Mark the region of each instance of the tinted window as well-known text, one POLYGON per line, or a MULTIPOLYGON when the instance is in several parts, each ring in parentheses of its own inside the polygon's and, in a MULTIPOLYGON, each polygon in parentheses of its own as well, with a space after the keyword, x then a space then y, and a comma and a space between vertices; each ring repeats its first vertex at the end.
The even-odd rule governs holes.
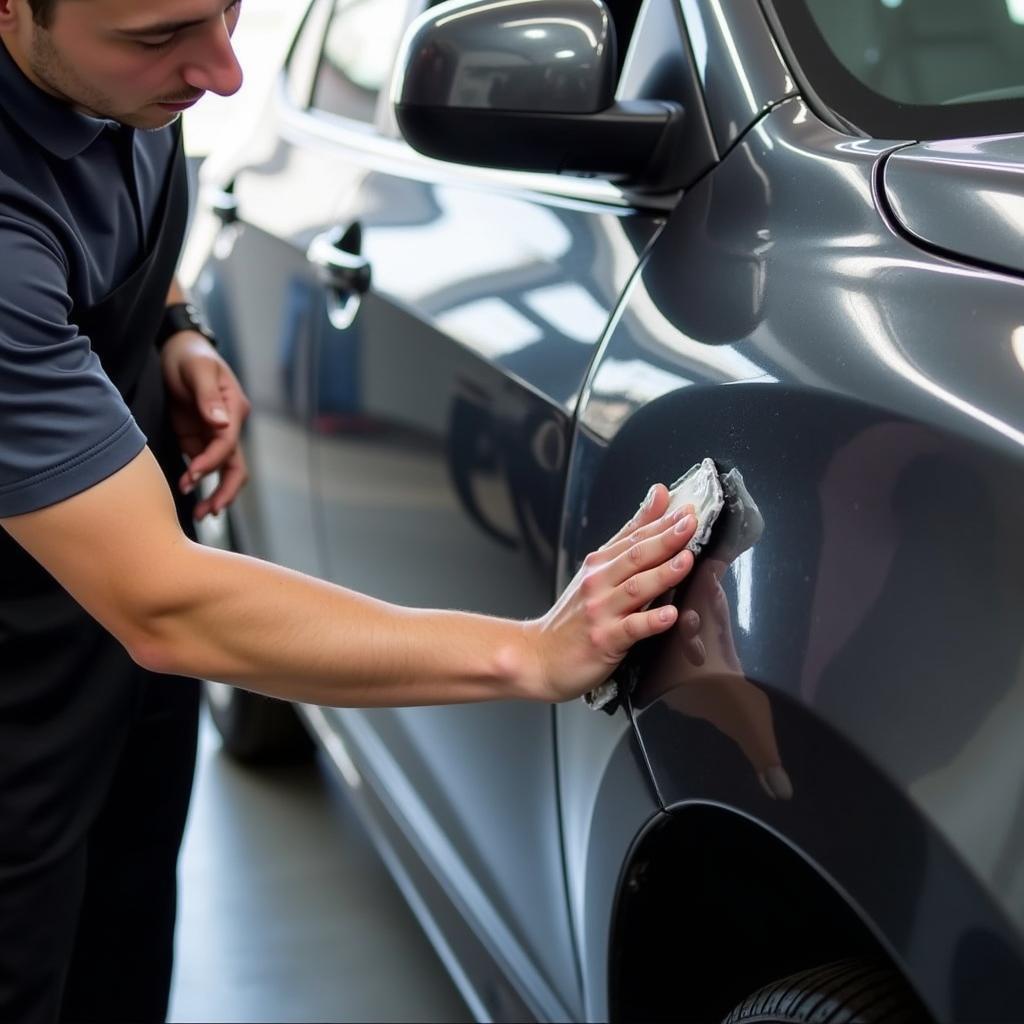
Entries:
POLYGON ((308 10, 296 36, 288 61, 286 81, 287 95, 293 104, 304 109, 309 104, 314 77, 316 73, 326 17, 329 7, 326 0, 315 0, 308 10))
POLYGON ((379 93, 386 86, 396 48, 405 24, 406 0, 334 0, 332 17, 328 28, 313 90, 312 106, 321 111, 366 122, 373 122, 379 93))
POLYGON ((794 58, 815 93, 838 114, 872 135, 897 138, 922 138, 1024 131, 1024 0, 772 0, 774 12, 794 58))

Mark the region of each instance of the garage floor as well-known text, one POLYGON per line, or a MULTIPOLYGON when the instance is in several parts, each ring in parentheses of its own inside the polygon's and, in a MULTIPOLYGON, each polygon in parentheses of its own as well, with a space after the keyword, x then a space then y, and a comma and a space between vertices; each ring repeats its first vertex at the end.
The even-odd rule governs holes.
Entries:
POLYGON ((202 731, 198 775, 180 873, 182 883, 177 941, 177 964, 170 1013, 170 1021, 470 1021, 472 1017, 374 849, 366 833, 325 763, 259 773, 241 768, 221 753, 214 727, 206 719, 202 731))

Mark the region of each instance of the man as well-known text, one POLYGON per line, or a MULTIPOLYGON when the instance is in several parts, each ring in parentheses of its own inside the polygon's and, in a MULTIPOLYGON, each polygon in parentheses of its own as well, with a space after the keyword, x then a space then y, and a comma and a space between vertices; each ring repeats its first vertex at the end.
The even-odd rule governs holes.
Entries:
POLYGON ((664 516, 668 493, 658 484, 632 521, 586 563, 551 611, 536 622, 514 622, 461 613, 402 609, 259 561, 200 547, 187 535, 192 518, 225 509, 246 480, 238 436, 249 406, 237 382, 190 314, 173 276, 184 228, 186 194, 177 118, 206 91, 233 94, 243 79, 230 44, 241 0, 0 0, 0 525, 0 887, 0 1021, 163 1019, 169 987, 175 901, 175 864, 191 786, 199 676, 295 700, 338 705, 406 705, 513 698, 552 701, 574 698, 603 680, 633 642, 671 627, 675 609, 644 610, 651 600, 686 577, 693 560, 683 549, 695 526, 692 515, 664 516), (200 478, 215 471, 220 481, 211 497, 191 509, 188 496, 200 478))

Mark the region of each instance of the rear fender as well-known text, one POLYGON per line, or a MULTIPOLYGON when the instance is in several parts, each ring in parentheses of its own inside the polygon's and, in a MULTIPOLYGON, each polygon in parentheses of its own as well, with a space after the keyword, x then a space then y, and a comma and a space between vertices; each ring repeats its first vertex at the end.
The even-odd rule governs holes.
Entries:
POLYGON ((664 808, 705 801, 733 809, 778 834, 842 893, 942 1018, 1001 1019, 1024 1003, 1020 925, 1024 915, 1024 810, 1024 680, 1019 612, 1024 605, 1024 547, 1019 538, 1019 510, 1024 507, 1024 473, 1002 448, 991 449, 835 394, 775 383, 680 388, 639 409, 608 444, 580 431, 574 451, 567 508, 587 508, 586 515, 566 518, 566 569, 619 525, 652 481, 671 481, 694 462, 710 455, 722 471, 739 468, 764 526, 744 537, 727 510, 689 580, 672 597, 683 611, 698 611, 703 651, 696 654, 678 630, 638 648, 618 674, 622 684, 636 683, 632 696, 637 729, 664 808))

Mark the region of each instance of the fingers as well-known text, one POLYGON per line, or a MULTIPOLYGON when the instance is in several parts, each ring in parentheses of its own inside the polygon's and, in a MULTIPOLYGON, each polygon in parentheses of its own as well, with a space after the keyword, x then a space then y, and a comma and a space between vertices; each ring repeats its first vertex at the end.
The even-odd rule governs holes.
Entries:
POLYGON ((612 576, 612 590, 608 598, 608 607, 611 612, 621 614, 643 608, 660 595, 683 583, 693 565, 693 553, 683 549, 692 535, 697 522, 690 517, 684 519, 662 534, 636 545, 618 558, 607 570, 616 573, 612 576), (654 567, 636 572, 617 586, 613 581, 624 571, 629 571, 654 559, 659 559, 654 567))
POLYGON ((191 397, 197 410, 205 422, 214 427, 227 427, 231 421, 226 394, 227 376, 224 372, 225 366, 222 360, 215 358, 189 360, 183 367, 183 379, 191 392, 191 397))
MULTIPOLYGON (((197 407, 204 416, 206 428, 213 435, 199 451, 185 452, 191 456, 188 472, 182 477, 182 491, 187 494, 206 474, 219 470, 223 479, 228 461, 239 448, 239 442, 242 425, 249 412, 249 404, 232 374, 225 367, 221 374, 220 394, 222 399, 222 407, 228 419, 223 423, 215 423, 213 417, 205 415, 202 403, 197 407)), ((201 398, 197 397, 197 402, 202 402, 201 398)))
POLYGON ((662 633, 671 628, 678 618, 678 611, 674 605, 669 604, 653 609, 633 613, 623 618, 609 632, 606 642, 610 652, 616 660, 621 660, 635 643, 662 633))
POLYGON ((635 531, 651 524, 658 520, 663 514, 668 504, 668 489, 661 483, 652 485, 636 513, 624 524, 622 528, 601 547, 600 551, 606 551, 622 541, 635 531))
POLYGON ((192 458, 187 471, 182 478, 182 489, 185 494, 190 493, 204 476, 226 465, 234 452, 238 450, 237 438, 233 440, 225 434, 213 438, 204 449, 192 458))
POLYGON ((217 515, 232 503, 248 479, 247 465, 242 449, 236 448, 220 467, 220 479, 217 487, 212 494, 197 505, 193 514, 195 519, 201 519, 209 514, 217 515))
POLYGON ((609 563, 640 542, 658 535, 667 528, 676 524, 687 515, 693 515, 695 510, 692 503, 665 513, 642 525, 637 525, 633 529, 618 536, 594 553, 594 560, 609 563))
POLYGON ((697 527, 696 517, 692 513, 679 510, 678 518, 663 518, 650 529, 638 531, 622 542, 620 550, 608 563, 605 569, 611 586, 620 587, 631 598, 646 594, 646 598, 633 606, 638 607, 677 583, 686 575, 693 563, 692 553, 682 551, 692 538, 697 527), (666 568, 666 564, 678 556, 679 560, 666 568), (651 569, 658 569, 654 576, 646 573, 651 569))
MULTIPOLYGON (((667 629, 677 620, 678 610, 670 604, 654 608, 646 608, 655 598, 676 586, 688 575, 694 564, 694 555, 684 549, 696 527, 695 517, 689 514, 667 526, 660 520, 661 531, 631 544, 611 562, 602 567, 593 568, 589 578, 583 581, 585 618, 592 624, 604 624, 599 634, 610 657, 621 658, 634 643, 667 629)), ((693 625, 688 620, 683 629, 693 625)))

